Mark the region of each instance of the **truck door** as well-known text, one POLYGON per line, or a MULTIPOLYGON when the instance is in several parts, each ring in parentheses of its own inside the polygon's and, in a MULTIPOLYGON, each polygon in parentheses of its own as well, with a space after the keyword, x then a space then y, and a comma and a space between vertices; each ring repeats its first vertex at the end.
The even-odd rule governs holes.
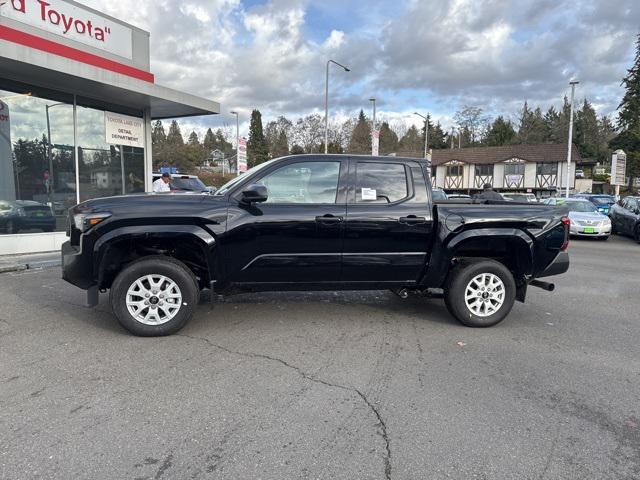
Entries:
POLYGON ((229 210, 227 231, 224 236, 223 245, 227 275, 233 283, 306 283, 339 281, 346 202, 347 160, 328 157, 313 157, 305 160, 295 158, 266 170, 262 176, 253 182, 267 186, 268 201, 250 206, 245 206, 233 198, 229 210))
POLYGON ((422 169, 417 162, 391 159, 385 161, 361 158, 350 158, 349 184, 343 258, 342 282, 399 283, 408 285, 417 282, 425 266, 433 224, 430 200, 422 169))

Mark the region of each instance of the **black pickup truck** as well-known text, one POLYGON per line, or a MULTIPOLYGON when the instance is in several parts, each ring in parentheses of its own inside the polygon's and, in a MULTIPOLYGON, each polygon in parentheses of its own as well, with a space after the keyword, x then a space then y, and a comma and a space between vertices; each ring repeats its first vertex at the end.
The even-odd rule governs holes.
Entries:
POLYGON ((331 155, 288 156, 263 163, 219 189, 215 194, 147 194, 98 199, 81 203, 69 211, 69 241, 62 246, 63 278, 88 292, 88 305, 96 305, 100 293, 110 289, 110 305, 121 324, 133 334, 145 336, 167 335, 178 331, 194 314, 201 289, 210 288, 213 296, 258 291, 361 290, 391 289, 403 297, 413 293, 434 293, 443 296, 449 312, 466 326, 489 327, 506 318, 516 300, 524 301, 528 285, 553 290, 553 285, 536 279, 567 272, 569 221, 549 206, 508 202, 434 203, 425 161, 409 158, 331 155))

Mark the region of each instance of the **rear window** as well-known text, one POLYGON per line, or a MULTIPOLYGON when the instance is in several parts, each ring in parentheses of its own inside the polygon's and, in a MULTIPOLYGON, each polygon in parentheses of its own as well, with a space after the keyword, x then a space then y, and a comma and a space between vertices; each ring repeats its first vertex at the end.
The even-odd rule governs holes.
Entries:
POLYGON ((406 170, 404 164, 365 162, 359 162, 357 166, 356 195, 356 199, 357 203, 393 203, 405 199, 408 195, 408 190, 406 170))
POLYGON ((565 211, 574 212, 597 212, 597 208, 592 203, 584 201, 583 202, 571 201, 567 201, 557 206, 565 211))
POLYGON ((610 197, 592 197, 591 201, 595 204, 598 205, 610 205, 616 202, 610 197))
POLYGON ((441 190, 433 190, 432 195, 433 200, 435 201, 442 200, 446 200, 447 198, 446 194, 441 190))

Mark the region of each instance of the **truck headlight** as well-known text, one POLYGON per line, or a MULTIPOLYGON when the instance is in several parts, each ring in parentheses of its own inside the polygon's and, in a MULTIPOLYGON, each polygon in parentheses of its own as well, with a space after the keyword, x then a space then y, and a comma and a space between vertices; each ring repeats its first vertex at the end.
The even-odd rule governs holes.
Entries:
POLYGON ((111 216, 111 213, 105 212, 99 213, 78 213, 73 215, 74 224, 76 229, 80 230, 81 232, 85 232, 94 226, 100 223, 111 216))

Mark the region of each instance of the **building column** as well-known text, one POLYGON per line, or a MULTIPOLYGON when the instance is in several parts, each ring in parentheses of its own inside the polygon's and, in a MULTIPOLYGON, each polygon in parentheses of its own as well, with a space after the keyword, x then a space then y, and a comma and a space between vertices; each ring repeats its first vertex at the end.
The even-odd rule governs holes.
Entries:
POLYGON ((152 127, 151 123, 150 108, 145 108, 143 117, 144 125, 144 136, 145 140, 144 142, 145 146, 144 151, 144 172, 145 192, 152 192, 152 176, 153 172, 152 151, 152 127))

